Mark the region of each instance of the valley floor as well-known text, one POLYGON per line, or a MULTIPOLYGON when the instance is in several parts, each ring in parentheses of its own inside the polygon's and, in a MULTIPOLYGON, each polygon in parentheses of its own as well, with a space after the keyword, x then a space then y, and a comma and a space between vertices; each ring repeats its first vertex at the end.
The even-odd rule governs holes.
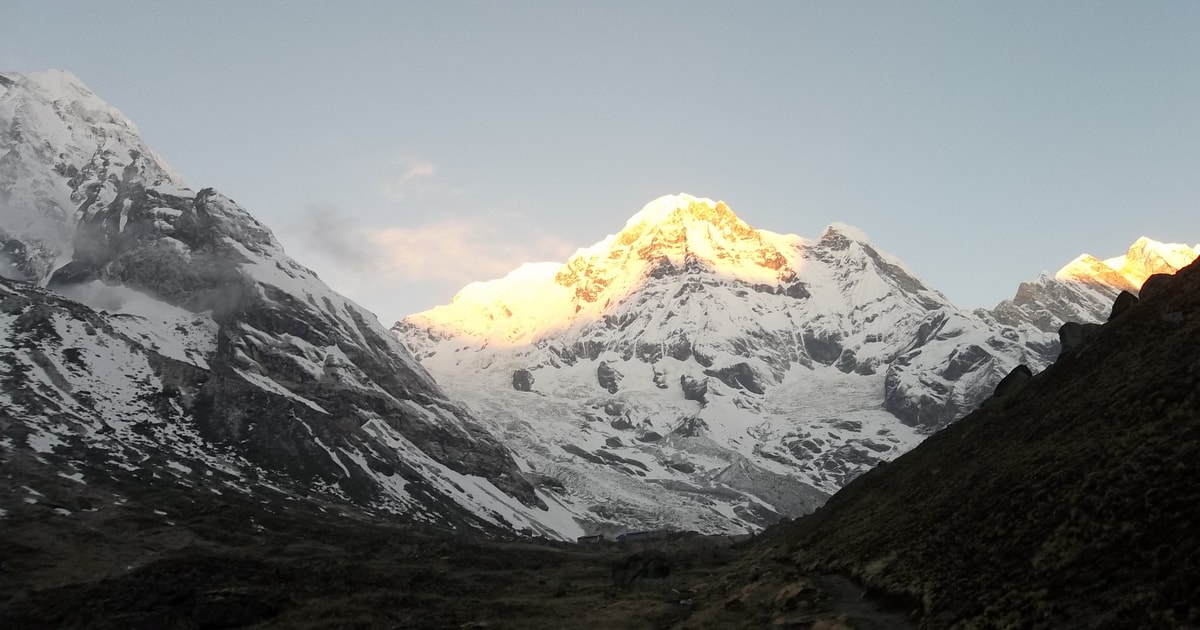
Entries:
POLYGON ((0 482, 9 500, 0 524, 0 628, 590 628, 901 628, 909 625, 907 614, 877 611, 854 584, 834 576, 808 576, 719 538, 680 534, 660 541, 582 545, 544 541, 469 538, 450 532, 401 526, 303 502, 275 503, 261 499, 149 490, 135 499, 48 478, 18 482, 11 474, 0 482))

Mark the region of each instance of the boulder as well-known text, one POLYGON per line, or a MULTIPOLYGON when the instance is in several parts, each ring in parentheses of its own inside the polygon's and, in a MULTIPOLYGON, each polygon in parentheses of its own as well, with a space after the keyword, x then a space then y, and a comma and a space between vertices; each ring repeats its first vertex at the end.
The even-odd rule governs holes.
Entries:
POLYGON ((1169 292, 1169 288, 1174 279, 1174 274, 1160 274, 1162 273, 1149 276, 1142 286, 1139 292, 1139 300, 1144 301, 1159 299, 1169 292))
POLYGON ((1139 297, 1130 292, 1123 290, 1117 297, 1114 302, 1112 308, 1108 321, 1111 321, 1139 302, 1139 297))
POLYGON ((998 383, 994 391, 994 397, 1000 398, 1012 395, 1022 390, 1033 376, 1031 369, 1025 365, 1018 365, 998 383))

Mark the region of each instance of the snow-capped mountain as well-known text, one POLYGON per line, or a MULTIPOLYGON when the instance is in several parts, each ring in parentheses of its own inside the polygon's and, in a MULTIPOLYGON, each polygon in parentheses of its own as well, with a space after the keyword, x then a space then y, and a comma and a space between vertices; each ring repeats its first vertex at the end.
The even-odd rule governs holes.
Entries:
POLYGON ((1040 370, 1056 352, 1055 336, 1029 328, 999 327, 955 306, 852 226, 832 224, 815 240, 750 228, 723 203, 681 194, 656 199, 631 218, 620 232, 578 252, 564 264, 525 265, 504 278, 467 286, 448 304, 406 318, 392 329, 452 395, 503 424, 505 441, 564 489, 564 494, 593 513, 598 522, 635 520, 646 526, 674 525, 714 531, 759 525, 777 516, 805 513, 855 475, 916 445, 924 434, 951 421, 986 398, 1000 378, 1022 362, 1040 370))
POLYGON ((490 530, 523 530, 570 538, 580 530, 552 493, 533 487, 512 453, 492 436, 493 428, 449 401, 431 377, 371 314, 326 286, 316 275, 287 256, 268 228, 231 200, 210 189, 193 191, 142 142, 134 125, 68 73, 55 71, 26 75, 0 74, 0 240, 4 254, 0 294, 0 441, 6 460, 61 466, 87 484, 134 469, 167 483, 219 492, 253 492, 266 487, 395 513, 411 520, 490 530))
POLYGON ((1053 275, 1043 274, 1033 281, 1021 284, 1013 298, 1003 301, 990 311, 977 312, 982 316, 993 316, 998 323, 1010 326, 1030 325, 1045 332, 1055 332, 1064 322, 1103 323, 1109 316, 1114 300, 1121 291, 1128 291, 1136 295, 1147 278, 1158 273, 1175 273, 1200 256, 1200 245, 1166 244, 1141 236, 1124 255, 1102 260, 1088 254, 1082 254, 1053 275))

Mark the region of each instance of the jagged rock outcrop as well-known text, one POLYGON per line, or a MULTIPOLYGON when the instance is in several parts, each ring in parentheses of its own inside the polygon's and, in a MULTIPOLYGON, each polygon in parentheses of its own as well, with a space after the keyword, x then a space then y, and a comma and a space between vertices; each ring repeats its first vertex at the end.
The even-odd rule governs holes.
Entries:
POLYGON ((1134 305, 1138 303, 1139 299, 1138 296, 1124 289, 1117 297, 1114 302, 1107 321, 1110 321, 1118 317, 1134 305))

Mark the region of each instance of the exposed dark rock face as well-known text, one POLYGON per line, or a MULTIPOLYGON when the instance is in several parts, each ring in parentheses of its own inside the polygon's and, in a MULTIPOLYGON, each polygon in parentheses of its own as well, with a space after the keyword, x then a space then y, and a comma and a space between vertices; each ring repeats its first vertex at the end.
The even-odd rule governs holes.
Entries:
POLYGON ((708 388, 706 379, 696 379, 683 374, 680 378, 680 384, 684 394, 685 399, 695 401, 705 405, 707 398, 708 388))
POLYGON ((896 416, 900 421, 908 426, 934 428, 941 426, 953 419, 959 409, 948 404, 949 387, 939 379, 934 379, 924 375, 918 376, 916 387, 905 382, 903 364, 896 363, 888 367, 884 383, 884 408, 896 416))
POLYGON ((841 357, 843 349, 839 337, 825 334, 815 334, 811 331, 805 331, 803 338, 804 348, 813 360, 826 365, 831 365, 841 357))
POLYGON ((697 437, 703 434, 708 427, 707 423, 703 420, 697 417, 683 418, 676 427, 672 430, 672 434, 681 437, 697 437))
POLYGON ((993 358, 991 353, 977 345, 970 345, 952 353, 945 367, 939 375, 948 381, 957 381, 967 374, 979 368, 981 364, 985 363, 993 358))
POLYGON ((840 420, 833 424, 834 428, 849 431, 860 432, 862 429, 862 424, 860 421, 852 420, 840 420))
POLYGON ((611 394, 615 394, 619 389, 619 383, 623 376, 621 373, 602 360, 598 366, 596 371, 598 383, 611 394))
POLYGON ((766 393, 759 376, 749 364, 742 362, 733 365, 715 370, 705 370, 704 374, 716 377, 728 386, 749 391, 758 394, 766 393))
POLYGON ((848 374, 856 370, 859 366, 856 356, 853 350, 846 348, 839 357, 836 366, 839 371, 848 374))
POLYGON ((512 377, 512 385, 514 390, 526 392, 531 391, 534 383, 534 378, 531 372, 526 369, 518 369, 513 372, 512 377))
POLYGON ((650 443, 657 442, 661 440, 663 436, 655 431, 647 431, 641 435, 636 438, 640 441, 650 443))
POLYGON ((1045 275, 1034 282, 1021 283, 1013 298, 1002 302, 986 313, 1004 325, 1018 328, 1024 325, 1031 325, 1045 332, 1054 332, 1064 323, 1071 321, 1101 322, 1106 310, 1122 289, 1096 283, 1066 282, 1045 275))
POLYGON ((798 300, 802 300, 811 297, 811 294, 803 282, 796 282, 789 285, 784 289, 783 294, 798 300))

